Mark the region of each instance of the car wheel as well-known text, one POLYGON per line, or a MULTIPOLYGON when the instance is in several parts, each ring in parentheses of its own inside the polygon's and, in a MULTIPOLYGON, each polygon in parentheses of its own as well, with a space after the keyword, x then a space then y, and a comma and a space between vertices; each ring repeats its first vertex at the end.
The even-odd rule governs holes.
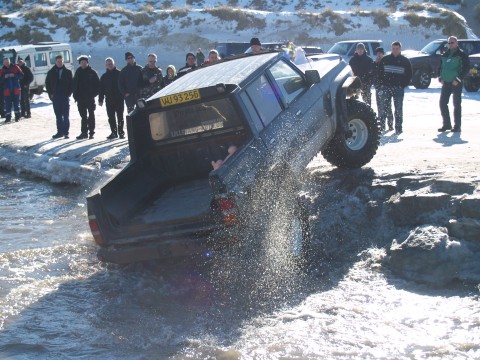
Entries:
POLYGON ((330 163, 335 166, 342 168, 358 168, 368 163, 377 152, 379 141, 379 130, 375 113, 368 105, 355 99, 349 99, 347 102, 347 115, 348 131, 343 130, 343 127, 337 130, 336 134, 321 152, 323 157, 330 163))
POLYGON ((431 76, 430 72, 426 69, 422 68, 415 71, 412 80, 412 82, 415 88, 420 89, 424 89, 428 88, 431 82, 431 76))
POLYGON ((479 90, 480 86, 480 81, 476 82, 475 82, 468 78, 465 78, 464 81, 464 87, 467 92, 476 92, 479 90))

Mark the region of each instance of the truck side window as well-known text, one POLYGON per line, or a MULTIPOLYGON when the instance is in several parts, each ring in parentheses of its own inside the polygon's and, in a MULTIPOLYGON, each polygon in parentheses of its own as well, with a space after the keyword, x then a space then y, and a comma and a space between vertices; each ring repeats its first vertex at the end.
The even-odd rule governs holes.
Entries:
POLYGON ((280 91, 286 107, 291 103, 306 89, 306 85, 301 75, 289 66, 283 61, 279 61, 274 65, 270 68, 270 72, 276 83, 280 91))
POLYGON ((52 65, 55 64, 55 60, 56 56, 61 55, 63 56, 64 62, 65 63, 71 63, 70 52, 66 50, 61 50, 63 51, 51 51, 49 54, 50 62, 52 65))
POLYGON ((46 53, 38 53, 34 55, 35 66, 38 67, 47 66, 47 58, 46 53))
POLYGON ((278 99, 273 89, 265 75, 260 75, 262 76, 258 78, 247 87, 246 91, 255 108, 255 109, 265 127, 282 111, 282 109, 278 99))

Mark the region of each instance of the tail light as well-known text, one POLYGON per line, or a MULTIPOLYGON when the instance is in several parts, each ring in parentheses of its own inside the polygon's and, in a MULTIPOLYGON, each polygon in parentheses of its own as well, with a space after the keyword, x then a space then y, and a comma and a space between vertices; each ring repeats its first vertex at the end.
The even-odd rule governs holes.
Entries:
POLYGON ((95 215, 89 215, 88 217, 89 221, 89 225, 93 236, 95 241, 98 245, 104 245, 104 242, 99 230, 98 224, 95 215))
POLYGON ((234 199, 228 198, 219 198, 215 200, 216 209, 218 209, 223 219, 224 226, 231 226, 236 224, 238 220, 236 212, 236 204, 234 199))

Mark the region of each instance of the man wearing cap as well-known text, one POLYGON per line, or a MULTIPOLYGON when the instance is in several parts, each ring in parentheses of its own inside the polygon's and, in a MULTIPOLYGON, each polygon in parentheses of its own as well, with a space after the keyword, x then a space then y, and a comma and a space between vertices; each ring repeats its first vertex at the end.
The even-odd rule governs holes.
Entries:
POLYGON ((20 81, 21 91, 20 99, 21 117, 27 118, 31 118, 30 96, 30 92, 29 88, 30 84, 34 79, 32 72, 20 56, 17 60, 17 64, 23 72, 24 76, 20 81))
POLYGON ((141 73, 142 67, 137 65, 135 57, 131 52, 125 52, 125 59, 127 64, 120 72, 118 85, 121 93, 125 101, 126 106, 129 113, 134 110, 139 93, 140 88, 143 86, 142 71, 141 73))
POLYGON ((185 66, 179 69, 177 73, 177 78, 182 76, 186 74, 188 72, 193 70, 197 67, 196 64, 196 56, 191 52, 190 52, 186 54, 186 62, 185 66))
POLYGON ((360 77, 361 83, 361 94, 363 99, 366 104, 371 105, 371 94, 372 76, 372 72, 373 60, 366 54, 365 47, 363 43, 358 43, 356 46, 356 50, 354 56, 350 59, 349 64, 352 69, 354 76, 360 77))
POLYGON ((80 66, 75 72, 73 79, 73 95, 74 99, 77 103, 77 107, 81 118, 81 131, 80 135, 76 137, 77 140, 86 139, 86 138, 93 139, 95 131, 95 98, 98 94, 99 90, 99 77, 95 70, 92 69, 89 64, 89 56, 85 55, 82 55, 77 58, 80 66))
POLYGON ((260 40, 258 38, 254 37, 255 38, 251 38, 250 43, 250 48, 251 52, 255 53, 263 50, 260 40))
POLYGON ((386 120, 388 120, 388 125, 390 129, 393 129, 393 115, 390 107, 389 106, 386 112, 384 109, 383 90, 381 90, 381 86, 379 76, 379 67, 381 59, 385 56, 385 52, 383 47, 377 47, 375 51, 376 57, 373 62, 372 75, 372 80, 375 91, 378 114, 381 130, 385 132, 386 126, 386 120))
POLYGON ((3 91, 5 107, 5 115, 6 119, 5 122, 10 122, 11 118, 12 106, 15 114, 15 121, 18 121, 20 118, 20 114, 19 101, 21 90, 20 85, 20 81, 23 77, 23 73, 20 68, 16 65, 10 63, 10 58, 6 57, 2 60, 4 65, 0 71, 0 76, 3 81, 3 91))
POLYGON ((72 93, 73 78, 72 71, 65 67, 62 55, 57 55, 55 59, 55 65, 48 71, 45 82, 47 92, 52 103, 56 117, 56 121, 57 133, 52 136, 53 140, 62 137, 69 139, 69 130, 70 126, 69 117, 69 98, 72 93))

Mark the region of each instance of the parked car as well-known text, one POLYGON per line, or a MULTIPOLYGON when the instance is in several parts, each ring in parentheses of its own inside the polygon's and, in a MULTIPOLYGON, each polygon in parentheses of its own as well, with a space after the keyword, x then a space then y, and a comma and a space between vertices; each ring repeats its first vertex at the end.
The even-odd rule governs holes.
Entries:
POLYGON ((55 57, 58 55, 62 55, 64 59, 64 63, 67 68, 73 71, 74 67, 73 62, 71 46, 69 44, 56 42, 41 42, 34 44, 10 46, 0 49, 0 63, 3 63, 3 59, 8 57, 12 63, 16 64, 19 57, 23 59, 28 67, 31 69, 34 79, 30 85, 31 95, 37 94, 39 95, 43 92, 45 85, 46 74, 51 67, 55 65, 55 57))
MULTIPOLYGON (((432 78, 438 78, 441 61, 441 57, 448 49, 447 39, 438 39, 431 42, 419 51, 414 51, 410 50, 402 51, 402 54, 408 58, 412 65, 413 74, 412 79, 412 85, 418 89, 425 89, 429 87, 432 78)), ((480 39, 458 39, 459 47, 468 55, 480 53, 480 39)))
POLYGON ((326 53, 332 54, 336 54, 341 55, 344 60, 348 63, 351 57, 353 57, 356 49, 356 45, 361 42, 365 45, 367 55, 374 59, 376 55, 375 52, 376 48, 383 47, 383 42, 380 40, 349 40, 345 41, 341 41, 334 44, 326 53))
POLYGON ((464 87, 467 92, 477 92, 480 88, 480 53, 469 56, 470 62, 470 69, 468 75, 464 79, 464 87))
POLYGON ((374 111, 366 104, 355 99, 361 85, 359 79, 352 76, 350 68, 338 55, 324 55, 315 62, 297 66, 276 51, 239 56, 204 66, 188 73, 146 100, 139 100, 135 110, 127 117, 130 163, 113 178, 90 193, 87 198, 89 224, 98 247, 99 260, 116 263, 126 263, 156 259, 167 259, 209 253, 225 247, 261 247, 272 218, 276 218, 280 228, 275 228, 276 242, 284 234, 285 243, 275 245, 293 259, 301 259, 308 251, 309 237, 308 220, 299 191, 299 180, 308 163, 320 152, 333 165, 343 168, 358 168, 368 163, 378 150, 379 132, 374 111), (256 240, 241 235, 245 229, 252 229, 256 240))

